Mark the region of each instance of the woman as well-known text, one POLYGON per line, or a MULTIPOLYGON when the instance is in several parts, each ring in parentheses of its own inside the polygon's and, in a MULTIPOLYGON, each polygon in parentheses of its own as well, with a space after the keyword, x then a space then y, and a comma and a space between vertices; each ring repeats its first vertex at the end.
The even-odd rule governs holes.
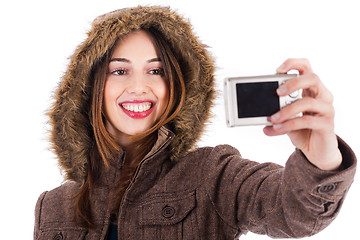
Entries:
POLYGON ((227 145, 203 148, 194 148, 209 117, 214 95, 214 64, 205 47, 194 35, 189 24, 181 17, 167 8, 157 7, 137 7, 115 11, 99 17, 95 20, 86 40, 78 47, 58 88, 55 101, 49 113, 52 125, 51 140, 67 181, 61 186, 40 196, 36 206, 34 239, 233 239, 249 231, 281 238, 310 236, 326 227, 337 215, 355 174, 356 159, 350 148, 334 134, 333 125, 334 117, 331 94, 312 71, 308 61, 301 59, 289 59, 276 71, 284 73, 294 68, 300 71, 300 77, 292 79, 278 89, 278 95, 286 95, 300 88, 304 89, 303 99, 285 108, 270 118, 274 125, 264 128, 265 135, 288 134, 296 149, 284 167, 271 163, 260 164, 242 158, 237 150, 227 145), (290 117, 304 111, 303 117, 294 119, 290 117))

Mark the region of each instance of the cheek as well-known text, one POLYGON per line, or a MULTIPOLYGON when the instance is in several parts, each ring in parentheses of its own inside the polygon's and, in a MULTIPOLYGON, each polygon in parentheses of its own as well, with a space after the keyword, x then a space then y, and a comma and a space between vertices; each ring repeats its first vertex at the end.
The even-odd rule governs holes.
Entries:
POLYGON ((161 85, 157 86, 157 96, 161 103, 163 110, 164 110, 166 106, 169 101, 169 89, 166 83, 164 81, 161 85))
POLYGON ((118 98, 120 89, 114 81, 108 80, 105 82, 104 93, 104 99, 103 103, 104 105, 105 111, 109 111, 112 105, 116 104, 116 99, 118 98))

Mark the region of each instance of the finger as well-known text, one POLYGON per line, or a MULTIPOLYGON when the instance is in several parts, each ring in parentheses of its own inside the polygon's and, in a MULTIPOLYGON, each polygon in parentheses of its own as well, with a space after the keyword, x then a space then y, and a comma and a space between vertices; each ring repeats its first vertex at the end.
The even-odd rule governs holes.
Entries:
POLYGON ((264 133, 269 136, 277 136, 281 135, 288 134, 295 131, 308 129, 311 130, 330 132, 334 130, 334 124, 332 120, 330 118, 326 117, 320 117, 308 115, 304 115, 304 116, 288 120, 282 123, 271 125, 273 126, 268 126, 264 128, 264 133))
POLYGON ((280 97, 281 96, 285 96, 290 94, 300 89, 314 88, 318 85, 319 85, 320 80, 319 79, 316 75, 312 73, 312 74, 303 75, 298 77, 289 79, 278 87, 277 92, 280 97))
POLYGON ((333 102, 333 96, 331 93, 325 86, 317 75, 313 73, 309 73, 309 74, 298 76, 300 77, 293 78, 288 80, 280 86, 277 90, 278 95, 281 96, 286 96, 300 89, 303 89, 303 97, 307 97, 308 96, 310 97, 322 99, 324 101, 331 103, 333 102))
POLYGON ((298 100, 289 105, 286 106, 279 111, 273 115, 271 116, 269 120, 273 123, 280 123, 285 121, 300 113, 306 113, 303 115, 324 116, 331 118, 334 118, 335 113, 334 109, 332 105, 326 102, 315 99, 313 98, 307 97, 298 100))
POLYGON ((298 70, 301 75, 313 72, 309 61, 308 60, 304 58, 298 59, 293 58, 289 58, 289 59, 282 63, 282 65, 278 67, 276 71, 279 73, 286 73, 291 70, 298 70))

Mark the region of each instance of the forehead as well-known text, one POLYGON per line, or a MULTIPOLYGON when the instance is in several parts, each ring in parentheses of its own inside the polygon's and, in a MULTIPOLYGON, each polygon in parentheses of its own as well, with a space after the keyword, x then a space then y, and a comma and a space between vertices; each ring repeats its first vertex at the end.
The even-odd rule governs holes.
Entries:
POLYGON ((152 58, 157 56, 157 52, 154 44, 150 35, 146 32, 142 30, 138 30, 130 33, 118 42, 115 47, 111 58, 118 57, 140 58, 143 57, 150 57, 152 58))

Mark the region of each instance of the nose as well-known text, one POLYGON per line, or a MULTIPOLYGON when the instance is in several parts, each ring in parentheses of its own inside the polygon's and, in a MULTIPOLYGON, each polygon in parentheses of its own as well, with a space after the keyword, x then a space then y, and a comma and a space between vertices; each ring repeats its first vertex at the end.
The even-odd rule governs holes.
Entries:
POLYGON ((129 84, 127 89, 128 93, 139 95, 147 93, 149 91, 149 87, 146 81, 145 77, 140 74, 136 74, 138 75, 135 75, 130 79, 129 84))

